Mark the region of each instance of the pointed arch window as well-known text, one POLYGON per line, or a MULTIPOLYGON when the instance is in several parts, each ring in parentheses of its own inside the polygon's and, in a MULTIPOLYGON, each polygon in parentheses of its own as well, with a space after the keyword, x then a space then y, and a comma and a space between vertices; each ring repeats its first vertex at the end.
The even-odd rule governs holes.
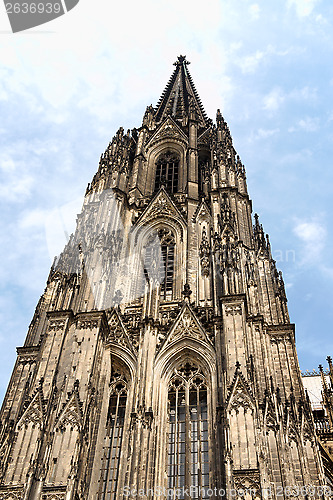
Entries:
POLYGON ((159 228, 156 235, 155 231, 148 240, 145 248, 144 271, 144 275, 146 280, 151 278, 156 279, 160 284, 160 294, 161 300, 172 300, 173 298, 175 266, 175 237, 173 231, 167 228, 159 228))
POLYGON ((179 164, 180 162, 179 155, 174 152, 168 151, 160 155, 156 163, 156 167, 155 184, 154 192, 157 192, 163 184, 168 192, 175 193, 178 191, 178 186, 179 164))
POLYGON ((175 238, 173 232, 169 230, 165 229, 161 229, 158 234, 161 244, 161 250, 163 261, 164 267, 163 274, 160 287, 160 295, 162 300, 172 300, 173 296, 173 290, 175 266, 175 238))
POLYGON ((177 488, 181 493, 180 498, 184 498, 186 488, 190 491, 190 498, 201 500, 208 498, 209 482, 209 454, 207 388, 205 377, 196 365, 188 363, 177 371, 170 381, 168 393, 168 415, 169 419, 168 450, 168 500, 175 498, 177 488))
POLYGON ((100 482, 100 488, 98 500, 112 500, 116 498, 119 472, 119 467, 123 437, 124 425, 127 397, 127 379, 117 371, 112 373, 113 387, 110 398, 106 426, 106 434, 104 452, 102 459, 101 475, 100 482))

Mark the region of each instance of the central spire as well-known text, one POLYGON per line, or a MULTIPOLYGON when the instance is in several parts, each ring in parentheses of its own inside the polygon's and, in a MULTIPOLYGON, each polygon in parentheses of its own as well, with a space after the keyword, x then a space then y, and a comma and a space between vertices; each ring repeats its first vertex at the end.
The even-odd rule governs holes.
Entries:
POLYGON ((208 123, 208 119, 187 67, 191 63, 186 60, 186 56, 180 55, 174 64, 176 67, 156 107, 156 121, 161 122, 166 116, 171 115, 174 119, 182 121, 189 116, 190 112, 197 119, 200 128, 206 128, 208 123))

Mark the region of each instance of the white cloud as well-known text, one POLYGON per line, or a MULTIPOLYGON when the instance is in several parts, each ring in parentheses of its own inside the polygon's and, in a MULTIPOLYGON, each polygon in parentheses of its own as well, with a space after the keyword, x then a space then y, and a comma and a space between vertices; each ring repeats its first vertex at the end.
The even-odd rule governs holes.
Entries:
POLYGON ((277 87, 273 89, 263 98, 263 108, 268 111, 277 111, 281 105, 285 100, 286 96, 282 91, 280 88, 277 87))
MULTIPOLYGON (((178 2, 160 1, 158 5, 152 0, 130 1, 128 7, 130 14, 124 18, 123 4, 112 4, 107 0, 99 0, 97 9, 91 7, 89 2, 81 2, 69 13, 49 23, 47 28, 55 32, 30 31, 36 36, 27 36, 29 32, 1 40, 2 44, 4 75, 0 74, 0 95, 7 96, 11 100, 13 94, 27 95, 32 86, 39 97, 57 109, 56 120, 62 121, 62 111, 73 97, 78 96, 79 105, 87 109, 102 120, 107 120, 119 110, 128 117, 134 106, 139 104, 138 97, 146 105, 152 88, 161 92, 167 80, 162 76, 167 64, 171 67, 173 61, 185 47, 185 53, 193 63, 196 55, 202 58, 201 41, 205 40, 206 58, 215 53, 215 65, 220 68, 223 51, 218 43, 220 27, 231 18, 221 16, 221 3, 217 0, 210 0, 208 9, 198 11, 189 0, 178 2), (210 31, 209 43, 207 43, 207 25, 210 31), (113 20, 101 22, 101 12, 104 18, 113 20), (186 47, 191 47, 191 53, 186 53, 186 47), (213 47, 219 47, 217 54, 213 47), (163 39, 163 44, 155 42, 163 39), (149 29, 143 28, 148 23, 149 29)), ((38 100, 32 104, 38 106, 38 100)))
POLYGON ((257 133, 257 138, 267 138, 277 134, 280 131, 279 128, 271 129, 262 129, 260 128, 257 133))
POLYGON ((258 4, 256 2, 255 4, 251 4, 249 7, 249 11, 251 18, 255 20, 259 19, 261 10, 258 4))
POLYGON ((0 185, 0 196, 3 201, 8 202, 19 201, 23 201, 30 195, 32 186, 34 181, 32 176, 26 174, 25 176, 18 178, 15 176, 10 176, 7 180, 5 185, 0 185))
POLYGON ((312 12, 315 6, 318 2, 320 0, 287 0, 287 6, 289 9, 293 7, 295 8, 297 16, 301 18, 303 18, 309 16, 312 12))
POLYGON ((321 263, 322 252, 325 246, 327 234, 327 231, 325 226, 317 220, 311 220, 309 221, 297 221, 293 229, 294 234, 300 239, 303 245, 303 258, 301 264, 309 263, 314 264, 321 263))
POLYGON ((18 230, 30 230, 34 228, 42 228, 44 225, 46 217, 48 212, 39 208, 36 208, 23 212, 18 222, 18 230))
MULTIPOLYGON (((284 57, 288 55, 294 55, 298 54, 304 50, 298 47, 290 46, 286 48, 281 49, 269 43, 265 48, 260 49, 249 55, 238 55, 234 62, 239 66, 244 74, 253 73, 263 61, 269 61, 273 56, 284 57)), ((244 47, 242 44, 233 44, 230 49, 230 52, 240 51, 238 50, 244 47)))
POLYGON ((301 129, 307 131, 312 132, 317 130, 319 125, 318 120, 318 118, 314 118, 306 117, 305 119, 301 119, 299 122, 299 125, 301 129))
POLYGON ((80 213, 82 205, 82 201, 81 197, 69 202, 46 213, 43 221, 45 229, 47 247, 51 261, 56 256, 60 254, 67 243, 72 232, 75 231, 77 213, 80 213))
POLYGON ((258 130, 254 131, 253 132, 249 137, 249 142, 251 142, 264 139, 264 140, 270 138, 268 137, 272 137, 280 132, 280 128, 269 129, 259 128, 258 130))
POLYGON ((294 229, 296 235, 303 241, 308 244, 318 243, 318 240, 320 240, 326 236, 326 229, 321 225, 317 222, 301 222, 296 225, 294 229))
POLYGON ((15 167, 15 163, 12 158, 6 157, 1 161, 0 168, 4 173, 9 173, 15 171, 16 165, 15 167))
POLYGON ((235 52, 239 50, 243 47, 243 42, 240 40, 238 40, 238 41, 230 43, 230 51, 231 53, 235 52))
MULTIPOLYGON (((270 111, 277 111, 285 101, 303 102, 307 102, 311 101, 313 102, 317 100, 317 89, 306 86, 305 87, 292 89, 287 92, 278 87, 273 88, 267 95, 263 97, 263 109, 270 111)), ((306 130, 314 127, 317 119, 306 118, 303 120, 299 120, 298 127, 306 130)))
POLYGON ((328 24, 328 20, 327 19, 322 16, 324 15, 318 14, 315 18, 316 22, 320 23, 318 24, 326 25, 328 24))
POLYGON ((317 92, 317 88, 312 88, 308 86, 307 86, 300 88, 291 90, 289 94, 289 97, 297 101, 314 101, 318 98, 317 92))
POLYGON ((25 170, 23 162, 15 160, 10 156, 5 153, 0 158, 0 198, 2 202, 24 201, 30 194, 34 181, 33 176, 25 170))
POLYGON ((300 130, 302 130, 308 132, 314 132, 318 130, 319 126, 319 120, 317 117, 313 118, 309 117, 306 117, 306 118, 299 120, 297 124, 294 126, 288 128, 288 132, 294 132, 300 130))
POLYGON ((325 265, 322 266, 322 271, 325 276, 332 280, 333 280, 333 268, 325 265))
POLYGON ((247 56, 242 59, 241 59, 239 64, 243 73, 253 73, 256 69, 258 66, 260 62, 264 57, 265 56, 265 52, 257 50, 254 55, 247 56))
POLYGON ((279 163, 282 165, 287 165, 287 164, 293 167, 294 169, 294 167, 310 160, 313 155, 313 150, 310 148, 304 147, 304 148, 291 152, 288 153, 281 156, 280 155, 279 163))
MULTIPOLYGON (((35 179, 43 165, 50 165, 50 157, 58 152, 60 145, 53 139, 48 139, 48 137, 28 139, 30 130, 25 131, 27 138, 23 140, 18 138, 12 139, 10 146, 6 145, 0 149, 0 193, 1 201, 9 203, 16 202, 25 202, 30 196, 35 185, 35 179)), ((58 173, 66 166, 64 163, 59 169, 58 173)), ((44 166, 44 173, 46 177, 48 173, 44 166)), ((54 188, 51 184, 50 189, 54 188)))

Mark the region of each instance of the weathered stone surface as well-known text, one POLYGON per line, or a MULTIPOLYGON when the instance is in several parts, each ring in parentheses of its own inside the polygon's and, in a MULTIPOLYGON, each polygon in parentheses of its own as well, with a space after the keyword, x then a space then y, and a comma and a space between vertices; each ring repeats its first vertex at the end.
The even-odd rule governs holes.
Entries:
POLYGON ((123 498, 124 488, 147 489, 187 486, 226 488, 230 498, 232 488, 256 490, 252 496, 260 498, 269 487, 275 499, 279 488, 324 485, 324 474, 310 408, 303 391, 295 347, 294 326, 290 323, 282 277, 278 274, 258 216, 252 227, 251 202, 247 192, 245 170, 233 146, 229 128, 218 110, 215 124, 206 116, 189 73, 186 58, 180 55, 173 74, 156 108, 147 107, 141 128, 125 133, 121 127, 100 159, 99 168, 86 192, 83 210, 78 217, 76 231, 52 267, 43 296, 39 302, 23 348, 19 348, 17 360, 1 412, 0 453, 0 499, 92 499, 123 498))

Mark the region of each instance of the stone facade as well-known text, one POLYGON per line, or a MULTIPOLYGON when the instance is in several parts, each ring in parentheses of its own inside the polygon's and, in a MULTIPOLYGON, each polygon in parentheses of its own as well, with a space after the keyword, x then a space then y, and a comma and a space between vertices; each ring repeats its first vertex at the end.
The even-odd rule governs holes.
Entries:
POLYGON ((245 169, 235 150, 227 124, 218 109, 215 125, 206 115, 191 78, 185 56, 181 56, 156 108, 148 106, 141 127, 125 133, 121 127, 100 159, 99 168, 88 188, 74 234, 52 267, 23 347, 19 348, 17 360, 1 412, 0 459, 0 499, 94 499, 99 500, 132 497, 156 498, 162 490, 162 498, 210 498, 209 488, 225 489, 227 498, 241 497, 252 498, 289 496, 290 488, 301 497, 300 489, 325 485, 325 479, 311 409, 305 396, 295 348, 294 325, 290 323, 283 280, 272 258, 269 241, 256 215, 252 224, 252 204, 247 192, 245 169))
POLYGON ((327 358, 328 368, 325 372, 321 364, 318 371, 314 370, 312 372, 308 371, 302 373, 303 383, 312 408, 316 433, 317 435, 326 478, 329 487, 333 489, 333 368, 332 359, 329 355, 327 358))

